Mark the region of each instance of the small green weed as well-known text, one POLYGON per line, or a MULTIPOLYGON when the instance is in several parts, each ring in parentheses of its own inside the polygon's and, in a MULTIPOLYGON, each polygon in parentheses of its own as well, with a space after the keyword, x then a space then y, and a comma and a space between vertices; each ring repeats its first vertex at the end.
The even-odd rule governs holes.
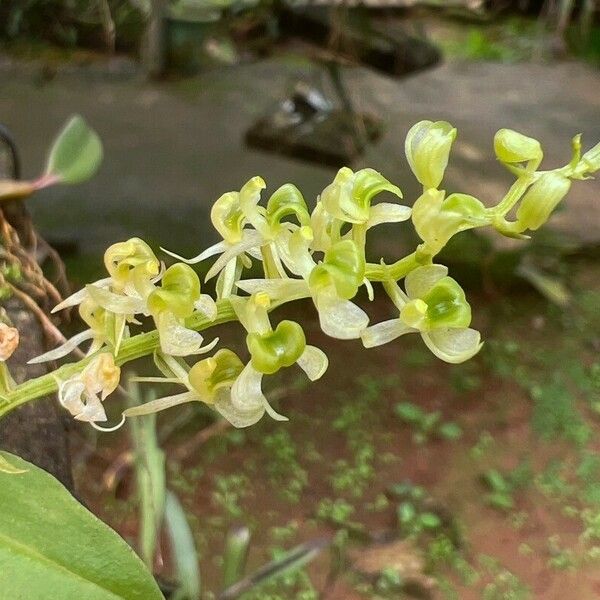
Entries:
POLYGON ((503 473, 496 469, 490 469, 483 474, 482 479, 489 491, 485 498, 486 502, 495 508, 502 510, 508 511, 514 508, 514 494, 517 490, 525 487, 531 483, 533 479, 533 474, 529 464, 526 460, 509 473, 503 473))
POLYGON ((337 492, 349 490, 356 497, 360 497, 369 483, 375 477, 375 470, 373 466, 373 462, 375 455, 375 448, 370 444, 365 444, 355 451, 354 464, 350 464, 345 460, 340 460, 335 463, 335 471, 331 478, 332 487, 337 492))
POLYGON ((531 396, 534 401, 534 408, 532 418, 532 429, 544 439, 554 439, 559 436, 573 442, 580 447, 589 441, 591 434, 591 429, 585 422, 575 405, 575 400, 563 382, 556 378, 552 382, 542 385, 534 385, 530 391, 531 396))
POLYGON ((462 431, 459 425, 453 422, 443 422, 440 411, 426 412, 418 406, 410 402, 400 402, 394 408, 395 414, 404 422, 410 425, 414 430, 413 439, 416 443, 421 444, 426 443, 431 436, 437 437, 448 440, 454 440, 459 439, 462 435, 462 431))
POLYGON ((296 446, 288 431, 284 429, 278 429, 277 431, 264 437, 262 444, 269 457, 267 462, 266 471, 273 485, 281 497, 291 503, 298 503, 301 495, 308 483, 308 472, 298 463, 296 446))
POLYGON ((249 481, 246 476, 239 474, 232 474, 230 475, 217 475, 215 478, 215 488, 212 494, 213 502, 219 506, 228 516, 235 519, 243 516, 244 512, 240 505, 240 501, 246 496, 246 491, 249 487, 249 481))

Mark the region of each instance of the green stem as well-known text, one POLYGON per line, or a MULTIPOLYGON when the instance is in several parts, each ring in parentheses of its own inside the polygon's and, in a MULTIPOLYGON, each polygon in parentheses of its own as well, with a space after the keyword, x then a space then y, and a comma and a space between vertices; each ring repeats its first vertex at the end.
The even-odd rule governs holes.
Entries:
POLYGON ((514 206, 532 183, 534 178, 531 174, 524 174, 518 178, 501 201, 495 206, 488 211, 495 216, 500 216, 504 217, 514 206))
MULTIPOLYGON (((64 381, 83 370, 95 355, 91 355, 77 362, 64 365, 51 373, 29 380, 19 385, 0 398, 0 418, 21 405, 56 392, 60 381, 64 381)), ((154 330, 146 333, 142 333, 127 339, 122 344, 119 353, 115 360, 118 366, 151 354, 160 346, 158 331, 154 330)), ((212 326, 235 320, 236 316, 228 300, 219 300, 217 304, 218 310, 216 319, 212 321, 200 314, 195 314, 186 321, 186 326, 197 331, 202 331, 212 326)))
POLYGON ((397 280, 401 279, 420 265, 417 259, 417 252, 413 253, 389 265, 371 263, 367 263, 365 274, 366 278, 372 281, 384 281, 390 278, 397 280))

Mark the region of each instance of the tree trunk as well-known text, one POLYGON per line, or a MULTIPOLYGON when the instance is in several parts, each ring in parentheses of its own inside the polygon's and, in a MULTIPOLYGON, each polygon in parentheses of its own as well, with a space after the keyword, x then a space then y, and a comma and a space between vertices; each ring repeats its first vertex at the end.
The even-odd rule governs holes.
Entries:
MULTIPOLYGON (((67 429, 68 421, 66 413, 60 406, 54 396, 26 403, 0 420, 0 448, 18 455, 42 468, 53 475, 73 492, 73 486, 67 429)), ((14 295, 9 299, 2 304, 13 324, 20 332, 20 345, 8 362, 11 373, 18 383, 30 378, 45 374, 49 369, 44 365, 27 365, 27 361, 45 351, 47 343, 42 325, 39 319, 20 297, 14 295)), ((0 211, 0 223, 5 231, 9 226, 15 244, 20 244, 20 249, 27 251, 34 261, 37 251, 46 247, 44 242, 37 237, 32 227, 28 213, 22 203, 12 202, 4 205, 0 211)))

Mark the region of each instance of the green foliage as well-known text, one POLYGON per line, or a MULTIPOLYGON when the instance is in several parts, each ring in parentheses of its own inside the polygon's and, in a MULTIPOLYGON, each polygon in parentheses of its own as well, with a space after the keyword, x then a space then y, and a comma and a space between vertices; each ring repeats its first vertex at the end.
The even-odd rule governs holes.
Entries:
POLYGON ((397 597, 397 594, 402 592, 405 582, 400 571, 398 569, 391 567, 387 567, 382 570, 374 585, 376 592, 384 597, 390 597, 392 598, 397 597))
MULTIPOLYGON (((135 450, 135 468, 137 491, 140 504, 140 519, 139 546, 141 554, 147 566, 151 569, 154 563, 155 548, 163 518, 166 491, 165 470, 165 455, 159 446, 156 431, 156 415, 152 415, 147 419, 130 421, 130 428, 135 450)), ((141 404, 142 399, 139 388, 132 382, 129 387, 129 396, 131 405, 141 404)), ((142 400, 151 400, 147 397, 142 400)))
POLYGON ((575 487, 572 483, 568 481, 568 466, 563 461, 557 460, 551 460, 546 466, 544 470, 535 477, 535 483, 537 488, 545 495, 551 498, 561 500, 569 497, 575 492, 575 487))
POLYGON ((14 465, 12 463, 10 460, 1 455, 0 456, 0 474, 13 474, 13 475, 25 473, 26 469, 21 468, 14 465))
POLYGON ((345 500, 340 498, 333 500, 324 497, 319 503, 316 510, 316 515, 319 519, 330 522, 336 525, 347 525, 355 511, 355 508, 345 500))
POLYGON ((534 408, 532 418, 532 428, 544 439, 550 440, 558 436, 566 438, 581 447, 590 439, 591 431, 575 406, 575 399, 562 381, 557 378, 546 384, 536 385, 531 388, 531 395, 534 401, 534 408))
POLYGON ((171 551, 177 571, 179 587, 171 597, 172 600, 199 600, 201 591, 201 584, 197 553, 191 529, 183 509, 178 499, 172 492, 167 492, 164 515, 166 528, 169 536, 171 551))
POLYGON ((550 556, 547 562, 548 566, 551 568, 559 570, 573 570, 576 566, 576 559, 575 554, 572 549, 562 547, 560 544, 560 535, 552 535, 548 540, 548 552, 550 556))
POLYGON ((95 174, 102 160, 103 153, 101 141, 96 132, 89 128, 81 116, 76 115, 71 118, 57 137, 50 151, 45 174, 57 177, 64 184, 76 184, 87 180, 95 174))
POLYGON ((244 512, 239 502, 246 496, 246 491, 248 487, 248 478, 240 474, 231 474, 229 475, 220 475, 215 478, 215 488, 212 494, 212 498, 215 503, 224 510, 229 517, 234 519, 242 517, 244 512))
POLYGON ((228 532, 225 542, 225 547, 223 555, 223 587, 226 588, 241 580, 244 574, 250 545, 250 532, 248 527, 237 527, 228 532))
POLYGON ((584 452, 578 467, 576 473, 582 484, 581 498, 584 502, 591 505, 600 506, 600 454, 592 452, 584 452))
POLYGON ((336 461, 335 466, 335 471, 331 478, 332 487, 336 492, 349 491, 356 497, 361 496, 368 484, 375 477, 375 470, 373 464, 375 456, 375 449, 371 444, 365 443, 356 449, 354 455, 354 464, 350 464, 345 460, 336 461))
MULTIPOLYGON (((66 47, 81 46, 107 46, 107 26, 106 15, 102 10, 102 4, 89 0, 1 0, 0 5, 0 38, 9 40, 26 39, 31 44, 43 40, 66 47)), ((119 47, 133 48, 137 46, 142 33, 145 15, 140 8, 145 3, 128 0, 107 0, 110 16, 116 30, 116 40, 119 47)))
POLYGON ((434 531, 439 529, 442 523, 440 517, 434 513, 428 511, 424 512, 420 512, 413 502, 405 501, 398 505, 397 512, 398 525, 403 534, 407 536, 416 536, 426 531, 434 531))
POLYGON ((485 498, 487 503, 495 508, 508 511, 514 508, 514 501, 513 494, 518 490, 530 484, 533 478, 531 468, 528 462, 522 462, 518 467, 507 473, 503 473, 495 469, 489 469, 482 477, 484 483, 489 491, 485 498))
POLYGON ((484 573, 492 580, 486 584, 481 595, 482 600, 528 600, 532 598, 530 590, 517 576, 501 565, 497 559, 486 555, 480 555, 478 559, 484 573))
POLYGON ((279 495, 290 503, 299 503, 302 492, 308 484, 308 475, 306 471, 298 462, 298 455, 296 446, 288 431, 283 428, 263 437, 262 444, 268 456, 266 470, 273 485, 279 495))
MULTIPOLYGON (((68 121, 55 140, 50 150, 45 173, 34 180, 25 181, 0 178, 0 201, 26 198, 40 190, 58 184, 72 184, 81 183, 93 176, 101 164, 103 152, 101 142, 95 131, 91 129, 79 115, 75 115, 68 121)), ((19 269, 8 264, 0 267, 4 271, 3 275, 12 280, 18 282, 22 276, 19 269)))
POLYGON ((415 430, 413 434, 413 439, 417 444, 422 444, 428 441, 429 437, 433 436, 452 441, 459 439, 462 435, 462 430, 459 425, 453 422, 442 422, 442 414, 438 411, 430 412, 426 412, 418 406, 410 402, 400 402, 394 408, 395 414, 404 422, 408 424, 415 430))
POLYGON ((162 596, 154 580, 141 561, 119 536, 78 503, 57 480, 36 466, 8 453, 0 453, 1 457, 25 472, 17 475, 0 473, 0 561, 3 565, 0 574, 0 588, 4 597, 37 600, 56 598, 67 600, 116 600, 159 600, 162 596))
POLYGON ((454 367, 451 374, 450 382, 455 392, 460 395, 479 390, 482 386, 482 379, 471 362, 465 364, 454 367))

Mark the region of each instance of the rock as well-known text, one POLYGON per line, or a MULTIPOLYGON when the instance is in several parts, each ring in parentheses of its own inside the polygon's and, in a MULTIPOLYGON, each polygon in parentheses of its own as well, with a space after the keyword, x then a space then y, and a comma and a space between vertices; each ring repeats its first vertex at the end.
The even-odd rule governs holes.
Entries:
POLYGON ((396 571, 402 581, 402 588, 405 593, 421 598, 431 598, 435 585, 435 580, 424 573, 425 561, 421 552, 409 540, 396 540, 391 542, 374 545, 350 553, 353 570, 375 584, 386 571, 396 571))

